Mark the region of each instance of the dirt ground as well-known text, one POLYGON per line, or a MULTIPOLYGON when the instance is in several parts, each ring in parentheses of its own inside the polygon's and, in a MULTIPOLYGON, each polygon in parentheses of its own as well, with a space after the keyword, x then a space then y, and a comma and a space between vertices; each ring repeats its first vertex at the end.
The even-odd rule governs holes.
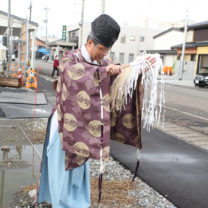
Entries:
MULTIPOLYGON (((129 207, 129 205, 133 204, 139 199, 129 195, 131 194, 128 194, 135 189, 136 185, 138 185, 138 182, 126 181, 114 181, 104 180, 103 183, 102 188, 102 192, 101 201, 99 205, 99 207, 109 207, 114 208, 129 207)), ((33 198, 31 198, 28 194, 29 191, 34 189, 37 188, 37 185, 32 185, 23 188, 13 196, 12 207, 23 207, 27 205, 27 207, 35 207, 33 204, 33 198)), ((97 207, 98 203, 98 178, 91 178, 91 204, 92 204, 90 208, 94 208, 97 207)), ((48 204, 46 203, 42 203, 37 205, 37 207, 43 207, 48 208, 52 207, 48 204)))

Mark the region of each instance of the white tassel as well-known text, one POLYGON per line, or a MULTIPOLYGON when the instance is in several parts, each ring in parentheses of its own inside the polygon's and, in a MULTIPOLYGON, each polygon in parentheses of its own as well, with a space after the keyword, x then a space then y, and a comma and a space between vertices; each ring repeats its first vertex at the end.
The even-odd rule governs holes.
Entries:
POLYGON ((151 127, 153 127, 153 123, 159 124, 161 119, 163 119, 162 123, 164 124, 164 111, 163 106, 165 102, 164 95, 164 83, 162 67, 162 61, 159 54, 149 55, 144 52, 144 53, 137 57, 133 62, 129 64, 131 69, 129 73, 126 73, 119 87, 118 94, 116 98, 118 100, 122 100, 124 97, 124 102, 120 105, 115 105, 116 110, 120 110, 125 107, 128 103, 128 97, 132 98, 134 90, 136 89, 138 79, 140 74, 142 74, 142 81, 144 92, 142 110, 143 128, 146 128, 147 131, 150 131, 151 127), (159 99, 159 109, 157 109, 158 85, 158 78, 159 70, 161 70, 160 92, 159 99), (156 61, 153 67, 147 58, 148 56, 155 57, 156 61))

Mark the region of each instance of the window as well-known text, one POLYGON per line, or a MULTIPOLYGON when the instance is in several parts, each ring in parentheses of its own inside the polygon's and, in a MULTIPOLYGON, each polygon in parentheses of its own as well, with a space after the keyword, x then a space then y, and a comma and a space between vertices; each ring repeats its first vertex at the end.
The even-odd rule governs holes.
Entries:
POLYGON ((120 53, 119 56, 119 62, 120 64, 124 64, 124 53, 120 53))
POLYGON ((112 61, 112 62, 116 61, 114 60, 115 58, 115 52, 110 52, 110 58, 112 61))
POLYGON ((136 36, 135 35, 131 35, 130 37, 130 41, 135 41, 136 40, 136 36))
POLYGON ((134 59, 134 54, 133 53, 129 53, 129 62, 132 62, 134 59))
POLYGON ((191 54, 191 61, 196 61, 196 55, 195 54, 191 54))
POLYGON ((72 34, 72 38, 75 38, 76 36, 76 31, 73 31, 72 34))
POLYGON ((140 36, 140 42, 144 42, 145 41, 145 37, 144 36, 140 36))
POLYGON ((193 31, 189 31, 188 34, 188 40, 186 41, 191 42, 193 38, 192 39, 193 35, 193 31))
POLYGON ((126 43, 126 35, 122 35, 120 41, 122 43, 126 43))
POLYGON ((199 74, 203 74, 206 73, 207 75, 208 71, 208 55, 199 55, 198 68, 198 70, 197 70, 199 74))

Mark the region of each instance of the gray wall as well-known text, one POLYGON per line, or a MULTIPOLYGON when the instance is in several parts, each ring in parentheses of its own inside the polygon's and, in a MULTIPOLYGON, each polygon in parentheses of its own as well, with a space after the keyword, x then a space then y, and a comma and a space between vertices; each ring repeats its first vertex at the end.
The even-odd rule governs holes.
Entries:
MULTIPOLYGON (((195 74, 195 63, 197 62, 191 61, 184 61, 184 69, 182 75, 182 80, 186 80, 193 81, 195 74)), ((174 76, 173 74, 175 80, 179 80, 180 72, 180 61, 178 61, 180 60, 176 61, 175 72, 174 76)))

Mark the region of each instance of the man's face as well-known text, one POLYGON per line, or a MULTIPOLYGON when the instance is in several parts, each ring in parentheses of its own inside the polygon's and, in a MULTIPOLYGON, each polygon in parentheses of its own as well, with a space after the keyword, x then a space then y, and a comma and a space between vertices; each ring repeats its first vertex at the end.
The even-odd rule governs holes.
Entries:
POLYGON ((99 62, 100 61, 107 55, 110 49, 111 48, 108 48, 100 44, 96 45, 96 46, 94 45, 93 55, 93 59, 99 62))
POLYGON ((111 48, 108 48, 100 44, 96 45, 94 43, 91 39, 89 40, 88 40, 87 44, 88 52, 92 61, 95 60, 98 62, 100 62, 108 53, 110 49, 111 48))

